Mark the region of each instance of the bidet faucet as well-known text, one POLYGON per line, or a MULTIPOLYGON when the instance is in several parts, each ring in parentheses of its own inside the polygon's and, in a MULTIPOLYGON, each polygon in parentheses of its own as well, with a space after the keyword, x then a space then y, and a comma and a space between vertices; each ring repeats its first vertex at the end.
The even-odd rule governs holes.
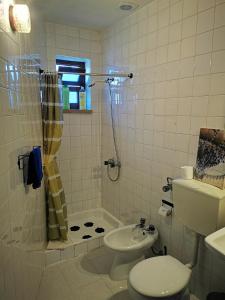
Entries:
POLYGON ((152 224, 151 224, 146 227, 142 229, 143 233, 144 236, 146 233, 150 234, 154 234, 155 232, 155 226, 152 224))
POLYGON ((133 230, 140 228, 140 229, 144 229, 146 220, 145 218, 140 218, 140 223, 135 225, 135 226, 133 230))

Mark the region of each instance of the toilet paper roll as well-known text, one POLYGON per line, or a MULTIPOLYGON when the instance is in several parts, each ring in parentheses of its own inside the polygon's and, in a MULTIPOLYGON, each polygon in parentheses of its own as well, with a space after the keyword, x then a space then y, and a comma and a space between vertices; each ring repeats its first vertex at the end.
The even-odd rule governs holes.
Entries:
POLYGON ((182 166, 181 169, 181 178, 184 179, 188 180, 193 179, 193 166, 182 166))
POLYGON ((164 206, 161 206, 158 211, 158 214, 162 216, 162 217, 166 217, 170 215, 171 215, 172 211, 172 208, 164 206))

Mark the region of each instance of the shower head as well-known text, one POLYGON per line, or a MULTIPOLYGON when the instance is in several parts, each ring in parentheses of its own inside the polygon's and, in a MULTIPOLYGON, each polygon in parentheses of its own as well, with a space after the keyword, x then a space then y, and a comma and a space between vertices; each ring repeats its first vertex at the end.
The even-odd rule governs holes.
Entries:
POLYGON ((106 81, 104 82, 109 84, 115 80, 113 77, 112 78, 108 78, 105 80, 106 81))

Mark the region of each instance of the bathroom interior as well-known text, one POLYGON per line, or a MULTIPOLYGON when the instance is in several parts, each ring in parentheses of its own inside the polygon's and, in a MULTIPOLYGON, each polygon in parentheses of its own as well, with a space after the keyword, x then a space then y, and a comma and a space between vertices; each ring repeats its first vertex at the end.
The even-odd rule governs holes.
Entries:
POLYGON ((50 0, 0 0, 0 258, 0 300, 160 300, 225 300, 225 135, 225 0, 219 0, 50 0))

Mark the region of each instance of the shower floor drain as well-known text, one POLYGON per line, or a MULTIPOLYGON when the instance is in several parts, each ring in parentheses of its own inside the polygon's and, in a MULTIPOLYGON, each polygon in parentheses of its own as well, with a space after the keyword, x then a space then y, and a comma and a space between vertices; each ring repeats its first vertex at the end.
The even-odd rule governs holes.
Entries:
POLYGON ((88 222, 84 223, 84 226, 87 227, 93 227, 94 225, 94 223, 92 222, 88 222))
POLYGON ((84 239, 88 239, 92 237, 91 235, 85 235, 81 238, 84 239))
POLYGON ((74 226, 70 227, 71 232, 72 231, 76 231, 80 230, 80 227, 78 226, 74 226))
POLYGON ((95 229, 96 234, 97 233, 101 233, 105 232, 105 229, 100 227, 99 227, 95 229))

